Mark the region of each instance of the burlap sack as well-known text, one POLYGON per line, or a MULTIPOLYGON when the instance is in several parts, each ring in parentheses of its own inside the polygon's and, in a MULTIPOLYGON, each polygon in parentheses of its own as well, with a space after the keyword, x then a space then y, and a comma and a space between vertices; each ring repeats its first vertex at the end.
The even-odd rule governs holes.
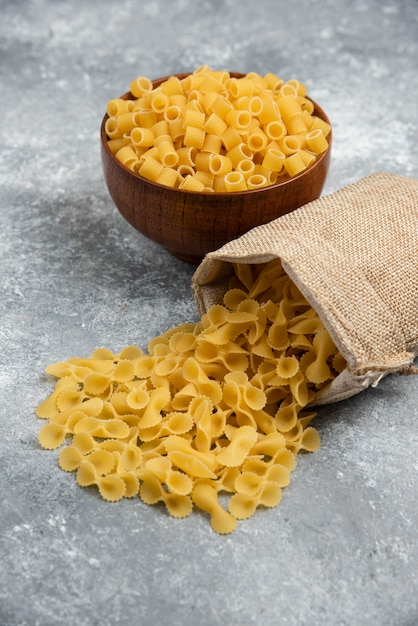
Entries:
POLYGON ((408 373, 415 370, 411 365, 418 352, 418 180, 387 173, 376 173, 308 204, 263 226, 258 227, 206 256, 196 270, 192 280, 192 289, 199 313, 203 314, 212 304, 221 302, 233 270, 231 263, 263 263, 279 257, 284 269, 319 315, 348 364, 346 369, 325 389, 318 394, 314 404, 331 403, 351 396, 380 381, 382 377, 392 372, 408 373))

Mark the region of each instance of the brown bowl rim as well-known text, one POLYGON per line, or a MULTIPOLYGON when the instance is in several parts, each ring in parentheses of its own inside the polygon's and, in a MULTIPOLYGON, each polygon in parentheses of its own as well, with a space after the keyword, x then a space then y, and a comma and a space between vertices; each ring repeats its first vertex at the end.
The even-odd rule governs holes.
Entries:
MULTIPOLYGON (((298 180, 317 167, 328 154, 331 148, 333 136, 332 129, 332 125, 326 113, 318 103, 308 96, 305 97, 311 101, 314 106, 314 112, 324 121, 330 125, 330 130, 327 136, 328 143, 328 147, 313 164, 295 176, 283 181, 266 186, 261 188, 234 192, 210 192, 180 189, 155 182, 145 178, 134 172, 118 160, 108 147, 108 137, 105 131, 105 123, 109 117, 107 113, 103 117, 100 129, 100 135, 101 143, 103 148, 114 163, 121 168, 135 180, 140 181, 149 186, 166 191, 170 191, 174 193, 194 195, 198 196, 209 195, 212 197, 224 197, 228 195, 232 195, 238 197, 242 195, 258 194, 275 189, 280 189, 298 180)), ((181 80, 192 74, 192 72, 186 72, 185 73, 173 74, 151 80, 154 88, 173 76, 175 76, 181 80)), ((118 97, 127 100, 132 100, 136 99, 130 91, 118 97)), ((239 78, 245 76, 245 73, 233 72, 229 72, 230 76, 239 78)))

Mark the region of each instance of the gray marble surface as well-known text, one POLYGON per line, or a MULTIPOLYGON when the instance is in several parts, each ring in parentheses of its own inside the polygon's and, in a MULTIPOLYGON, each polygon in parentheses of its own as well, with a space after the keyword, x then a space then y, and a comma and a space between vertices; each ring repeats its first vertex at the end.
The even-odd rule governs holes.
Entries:
POLYGON ((189 284, 193 269, 134 231, 115 210, 104 183, 99 155, 99 128, 107 100, 126 91, 132 78, 143 73, 151 78, 193 69, 204 63, 216 69, 268 72, 302 80, 330 117, 334 128, 333 158, 324 193, 328 193, 375 171, 389 171, 418 178, 418 4, 417 0, 187 0, 111 1, 0 0, 0 340, 0 497, 0 626, 195 626, 418 626, 418 462, 418 377, 387 376, 378 387, 342 403, 321 409, 316 424, 323 443, 317 454, 301 457, 279 508, 260 511, 226 538, 212 533, 205 515, 193 514, 185 520, 172 520, 161 508, 145 506, 138 498, 109 505, 57 467, 58 452, 43 451, 36 440, 41 423, 34 409, 53 389, 53 381, 42 373, 48 364, 74 356, 87 356, 101 344, 116 352, 131 342, 145 348, 149 338, 180 323, 198 319, 189 284))

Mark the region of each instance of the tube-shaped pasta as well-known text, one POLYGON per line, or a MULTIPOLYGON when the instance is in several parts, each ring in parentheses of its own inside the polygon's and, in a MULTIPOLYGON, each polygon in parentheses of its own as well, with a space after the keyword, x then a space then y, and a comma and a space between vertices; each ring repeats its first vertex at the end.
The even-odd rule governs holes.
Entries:
POLYGON ((220 154, 222 147, 222 138, 218 135, 207 133, 205 137, 204 142, 201 149, 205 152, 215 153, 220 154))
POLYGON ((247 180, 247 187, 249 190, 254 189, 265 187, 270 184, 266 176, 265 176, 261 174, 252 174, 247 180))
POLYGON ((177 171, 178 175, 181 179, 186 177, 190 175, 190 176, 194 176, 195 172, 194 167, 187 164, 181 164, 177 167, 177 171))
POLYGON ((203 185, 207 188, 212 188, 213 186, 214 175, 208 170, 196 170, 195 176, 197 180, 198 180, 203 183, 203 185))
POLYGON ((169 127, 167 121, 163 119, 161 119, 154 124, 152 125, 151 129, 155 136, 156 137, 158 137, 164 135, 169 135, 169 127))
POLYGON ((238 163, 244 159, 252 157, 252 153, 249 147, 245 143, 241 142, 235 146, 230 150, 227 151, 226 155, 231 161, 233 167, 236 167, 238 163))
POLYGON ((286 124, 287 134, 292 135, 302 133, 306 133, 307 129, 305 122, 303 118, 302 113, 293 116, 287 120, 286 124))
POLYGON ((278 140, 278 144, 280 149, 285 155, 289 155, 295 153, 300 147, 300 139, 296 136, 288 136, 283 137, 278 140))
POLYGON ((305 170, 307 166, 304 160, 301 156, 299 150, 286 158, 284 162, 284 166, 290 177, 295 176, 305 170))
POLYGON ((184 142, 185 147, 193 147, 197 149, 201 149, 203 145, 205 137, 205 130, 197 127, 191 126, 187 126, 185 129, 184 142))
POLYGON ((205 115, 208 115, 213 112, 212 109, 212 104, 218 97, 218 93, 214 92, 206 92, 208 93, 204 93, 200 101, 201 104, 203 108, 205 115))
POLYGON ((148 128, 134 127, 130 133, 130 138, 132 142, 135 146, 146 147, 151 147, 155 139, 155 136, 152 130, 148 128))
POLYGON ((109 139, 107 144, 112 153, 114 154, 128 143, 128 140, 124 137, 117 137, 113 139, 109 139))
POLYGON ((222 135, 228 126, 227 122, 218 115, 216 113, 212 113, 207 119, 204 124, 203 128, 207 133, 217 135, 222 135))
POLYGON ((144 160, 140 168, 138 173, 142 176, 152 181, 156 181, 160 175, 163 169, 163 164, 153 157, 148 155, 144 160))
POLYGON ((209 152, 201 152, 196 154, 195 160, 193 164, 191 165, 195 165, 198 170, 206 171, 210 171, 210 162, 212 158, 212 154, 209 152))
POLYGON ((297 97, 297 90, 295 86, 293 85, 288 82, 284 84, 283 84, 279 91, 281 96, 291 96, 295 98, 297 97))
POLYGON ((188 165, 192 167, 195 165, 196 155, 197 157, 197 152, 195 148, 190 146, 191 147, 182 147, 177 150, 177 153, 179 157, 178 163, 188 165))
POLYGON ((279 120, 281 117, 281 115, 276 102, 270 98, 265 100, 264 99, 263 110, 258 114, 258 118, 264 125, 272 121, 279 120))
POLYGON ((322 129, 324 136, 327 137, 331 129, 330 125, 326 122, 320 118, 316 116, 315 115, 312 119, 312 123, 309 130, 322 129))
POLYGON ((226 191, 231 192, 243 191, 247 190, 247 187, 244 175, 240 171, 236 171, 225 174, 224 179, 226 191))
POLYGON ((166 96, 170 98, 175 95, 183 95, 183 88, 180 79, 176 76, 171 76, 161 84, 161 90, 166 96))
POLYGON ((161 142, 158 146, 159 159, 165 168, 166 167, 172 168, 177 164, 179 159, 178 154, 173 145, 170 141, 165 141, 161 142))
POLYGON ((303 161, 305 163, 306 167, 310 167, 316 160, 316 158, 314 154, 313 153, 303 149, 297 151, 297 153, 303 161))
POLYGON ((268 138, 272 140, 277 141, 286 135, 286 127, 282 120, 274 120, 266 124, 265 129, 265 133, 268 138))
POLYGON ((250 159, 243 159, 238 163, 236 167, 236 171, 242 173, 244 177, 246 180, 254 173, 255 167, 254 161, 250 159))
POLYGON ((105 131, 107 135, 110 139, 120 138, 123 136, 123 132, 119 129, 118 123, 118 119, 115 117, 108 117, 108 118, 105 123, 105 131))
POLYGON ((197 129, 202 129, 205 121, 205 114, 201 111, 191 109, 187 109, 184 118, 184 123, 185 127, 189 126, 199 128, 197 129))
POLYGON ((264 107, 264 104, 262 98, 256 95, 254 95, 249 98, 248 103, 248 109, 251 114, 252 115, 256 117, 259 116, 262 111, 264 107))
POLYGON ((111 100, 107 103, 106 111, 109 117, 116 117, 121 114, 131 112, 134 106, 134 102, 131 100, 127 100, 120 98, 116 98, 111 100))
POLYGON ((274 74, 274 73, 269 72, 264 75, 264 79, 266 86, 266 88, 273 90, 271 91, 276 91, 278 90, 283 86, 284 82, 281 78, 274 74))
POLYGON ((298 96, 302 97, 306 96, 307 92, 307 88, 304 84, 299 81, 295 79, 289 79, 286 84, 294 87, 298 96))
POLYGON ((138 126, 145 128, 152 128, 158 121, 156 112, 149 108, 150 109, 143 109, 137 111, 137 116, 138 126))
POLYGON ((134 127, 139 125, 139 119, 138 114, 135 110, 130 112, 124 113, 118 116, 117 120, 118 122, 118 126, 119 130, 123 133, 130 132, 134 127))
POLYGON ((323 132, 322 128, 316 128, 310 131, 306 135, 306 140, 307 144, 312 151, 319 154, 325 151, 328 147, 328 142, 323 132))
POLYGON ((128 166, 132 163, 137 160, 137 156, 135 152, 132 148, 132 147, 128 145, 129 146, 125 146, 119 150, 118 151, 115 156, 122 163, 126 166, 128 166))
POLYGON ((228 125, 232 126, 238 130, 244 130, 250 126, 251 120, 251 114, 246 110, 239 110, 233 109, 227 113, 225 119, 228 125))
POLYGON ((228 127, 225 131, 221 133, 221 138, 224 146, 227 152, 237 145, 242 142, 241 136, 237 129, 233 127, 228 127))
POLYGON ((193 175, 187 175, 179 182, 179 188, 185 190, 194 191, 198 191, 198 192, 202 191, 205 186, 202 182, 193 175))
POLYGON ((209 161, 209 170, 212 174, 217 175, 225 175, 231 172, 232 168, 232 161, 228 156, 224 156, 219 154, 211 154, 209 161))
POLYGON ((253 81, 253 82, 255 86, 255 92, 258 93, 262 90, 267 89, 268 87, 267 80, 266 82, 265 78, 256 72, 250 72, 246 74, 246 78, 253 81))
POLYGON ((152 83, 147 77, 141 76, 133 80, 130 85, 130 90, 133 96, 137 98, 141 97, 142 95, 150 93, 153 87, 152 83))
POLYGON ((216 175, 218 176, 214 176, 213 184, 213 188, 215 192, 220 193, 226 192, 225 177, 224 175, 216 175))
POLYGON ((284 164, 286 159, 286 155, 282 152, 278 150, 272 149, 268 149, 263 159, 262 163, 262 167, 269 170, 274 171, 280 172, 284 164))
POLYGON ((151 94, 150 99, 150 103, 151 109, 157 113, 163 113, 168 107, 170 103, 168 96, 163 92, 162 88, 156 88, 151 94))
POLYGON ((237 99, 243 96, 252 96, 254 92, 254 82, 246 78, 231 78, 229 82, 229 90, 233 98, 237 99))
POLYGON ((172 120, 168 122, 168 130, 170 135, 173 142, 181 142, 184 137, 185 132, 183 120, 180 116, 178 119, 172 120))
POLYGON ((182 112, 181 108, 177 105, 170 104, 165 110, 164 109, 163 116, 164 120, 168 122, 168 123, 178 119, 182 116, 182 112))
POLYGON ((206 94, 210 92, 215 93, 219 93, 223 88, 223 84, 214 76, 210 74, 206 74, 204 78, 199 87, 199 90, 206 94))
POLYGON ((210 112, 215 114, 223 120, 225 120, 226 114, 233 109, 233 105, 224 95, 218 94, 215 100, 212 101, 210 105, 210 112))
POLYGON ((282 117, 286 123, 290 119, 296 115, 301 114, 302 110, 300 105, 298 101, 294 95, 288 95, 284 96, 277 101, 277 105, 280 111, 282 117))
POLYGON ((268 169, 263 167, 261 164, 256 164, 254 170, 254 174, 256 175, 260 175, 266 178, 268 182, 268 184, 274 184, 277 180, 277 172, 268 169))
POLYGON ((247 139, 247 145, 249 149, 255 152, 259 152, 265 148, 269 140, 266 134, 261 128, 257 128, 250 133, 247 139))

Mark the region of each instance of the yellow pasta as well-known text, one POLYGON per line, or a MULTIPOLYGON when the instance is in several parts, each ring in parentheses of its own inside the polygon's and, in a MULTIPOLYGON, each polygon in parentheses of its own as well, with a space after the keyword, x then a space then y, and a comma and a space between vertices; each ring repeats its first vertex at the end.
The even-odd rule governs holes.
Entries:
POLYGON ((224 177, 225 187, 228 192, 247 191, 247 186, 243 172, 237 171, 225 173, 224 177))
POLYGON ((149 156, 144 159, 142 164, 139 170, 139 174, 144 177, 152 181, 156 181, 161 174, 164 167, 162 163, 152 156, 149 156))
POLYGON ((146 147, 152 147, 155 139, 155 135, 151 129, 147 128, 136 127, 131 130, 130 139, 135 146, 146 147))
POLYGON ((176 183, 179 175, 177 170, 171 167, 163 167, 159 174, 155 180, 155 182, 163 185, 172 187, 176 186, 176 183))
POLYGON ((211 306, 198 323, 184 324, 150 340, 147 353, 134 346, 128 346, 116 354, 103 348, 95 350, 89 358, 73 358, 48 366, 46 371, 58 379, 53 393, 37 408, 37 416, 48 421, 39 431, 39 442, 46 449, 53 450, 62 446, 58 462, 63 471, 74 472, 80 487, 94 486, 103 498, 111 502, 139 496, 145 504, 162 503, 173 518, 184 518, 196 507, 209 514, 212 529, 221 534, 233 532, 239 520, 248 519, 259 507, 270 508, 278 504, 295 468, 297 453, 316 451, 320 444, 318 433, 310 424, 315 414, 306 410, 318 391, 335 378, 346 365, 319 317, 284 271, 279 260, 257 265, 237 264, 222 304, 211 306), (226 507, 219 497, 220 493, 230 495, 226 507))
POLYGON ((286 160, 286 155, 279 150, 271 148, 265 153, 261 166, 269 170, 280 172, 281 171, 286 160))
POLYGON ((146 77, 140 76, 131 82, 130 86, 130 90, 133 95, 138 98, 147 93, 151 92, 153 86, 151 81, 146 77))
POLYGON ((202 65, 184 79, 172 75, 155 88, 147 77, 140 76, 132 82, 130 88, 132 100, 117 98, 109 100, 106 107, 105 131, 107 135, 109 148, 122 164, 138 175, 169 187, 187 189, 191 185, 194 191, 222 193, 262 188, 297 175, 304 169, 312 166, 328 146, 328 136, 331 131, 330 125, 315 114, 314 106, 307 96, 306 86, 294 79, 284 81, 273 73, 268 73, 264 76, 251 72, 237 79, 225 71, 214 71, 202 65), (215 154, 232 159, 232 172, 221 171, 201 182, 202 175, 195 177, 196 172, 210 170, 194 163, 202 153, 215 154), (289 156, 300 153, 288 161, 285 168, 282 164, 268 174, 252 168, 261 165, 269 149, 278 150, 289 156), (164 168, 177 169, 178 175, 165 171, 154 162, 143 163, 150 156, 164 168), (252 180, 244 186, 240 175, 224 176, 237 172, 252 180), (185 162, 185 149, 194 151, 193 158, 185 162), (237 146, 241 146, 241 155, 232 157, 237 146), (246 165, 239 165, 244 158, 252 162, 253 166, 246 165))
POLYGON ((317 128, 310 130, 306 137, 306 141, 310 149, 314 152, 318 154, 323 152, 327 149, 328 143, 326 139, 322 128, 317 128))
POLYGON ((201 149, 204 143, 205 137, 205 130, 194 126, 185 126, 184 145, 187 147, 192 147, 197 149, 201 149))
POLYGON ((253 161, 249 158, 245 158, 238 162, 238 163, 236 167, 236 173, 242 174, 245 180, 246 180, 251 176, 253 175, 255 169, 255 165, 253 161))
POLYGON ((208 167, 210 172, 214 175, 224 175, 229 174, 232 170, 232 162, 228 155, 226 156, 218 154, 212 154, 208 162, 208 167))
POLYGON ((249 177, 247 181, 247 187, 249 190, 254 189, 258 189, 266 186, 269 184, 268 179, 267 177, 259 173, 260 174, 254 174, 249 177))
POLYGON ((171 141, 165 140, 158 143, 158 151, 159 159, 164 167, 173 168, 178 164, 179 158, 177 152, 174 147, 171 141))
POLYGON ((306 169, 307 166, 305 160, 300 156, 299 150, 286 158, 284 162, 284 167, 290 176, 295 176, 299 174, 306 169))
POLYGON ((179 188, 185 190, 198 192, 202 191, 205 186, 205 184, 199 180, 196 176, 191 174, 187 174, 182 180, 179 185, 179 188))

